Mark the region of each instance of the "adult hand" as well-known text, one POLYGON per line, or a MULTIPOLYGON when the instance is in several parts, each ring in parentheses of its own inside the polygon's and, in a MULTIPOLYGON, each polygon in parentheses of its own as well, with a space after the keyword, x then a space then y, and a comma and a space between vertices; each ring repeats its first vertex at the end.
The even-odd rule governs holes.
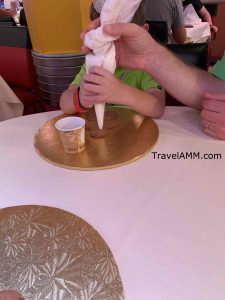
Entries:
MULTIPOLYGON (((93 20, 89 25, 87 29, 83 31, 80 35, 81 40, 84 41, 85 34, 91 30, 96 29, 100 26, 100 18, 96 18, 98 19, 93 20)), ((82 46, 82 50, 86 53, 90 52, 90 49, 88 48, 84 45, 82 46)))
POLYGON ((127 97, 123 96, 127 86, 121 81, 108 71, 102 68, 98 67, 92 67, 89 72, 84 75, 82 82, 80 86, 80 100, 82 104, 86 107, 90 107, 94 104, 101 103, 105 103, 126 104, 122 101, 127 97))
MULTIPOLYGON (((116 24, 108 24, 104 26, 104 31, 105 33, 114 37, 121 37, 114 42, 116 47, 116 55, 117 65, 131 69, 140 69, 145 70, 148 62, 149 57, 154 50, 154 46, 156 43, 152 38, 149 33, 138 25, 134 24, 114 23, 116 24)), ((91 23, 91 24, 87 30, 81 34, 81 38, 84 39, 85 33, 92 29, 96 29, 100 24, 100 20, 98 19, 91 23)), ((89 50, 84 46, 82 49, 86 52, 89 50)))
POLYGON ((205 133, 215 138, 225 140, 225 93, 223 94, 214 94, 206 93, 204 96, 202 104, 203 109, 201 110, 202 123, 204 130, 205 133))

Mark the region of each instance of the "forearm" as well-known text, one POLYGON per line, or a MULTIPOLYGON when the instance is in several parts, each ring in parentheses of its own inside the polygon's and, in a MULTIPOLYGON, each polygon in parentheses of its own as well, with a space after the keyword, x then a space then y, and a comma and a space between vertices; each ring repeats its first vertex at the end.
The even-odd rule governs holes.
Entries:
POLYGON ((151 89, 151 92, 145 92, 132 87, 127 85, 126 84, 123 90, 123 99, 125 99, 126 100, 122 102, 127 106, 128 106, 135 111, 136 111, 143 115, 155 118, 157 118, 161 117, 164 111, 165 103, 165 98, 164 94, 161 90, 157 89, 151 89))
POLYGON ((210 15, 206 8, 203 6, 199 12, 202 20, 205 22, 208 22, 211 26, 212 24, 212 20, 210 15))
POLYGON ((160 45, 156 43, 154 43, 146 61, 145 67, 145 71, 152 75, 164 88, 167 91, 175 98, 184 104, 193 107, 197 108, 201 108, 201 103, 204 92, 209 92, 213 93, 218 92, 224 92, 225 85, 223 81, 216 78, 207 72, 184 63, 176 57, 167 49, 160 45))

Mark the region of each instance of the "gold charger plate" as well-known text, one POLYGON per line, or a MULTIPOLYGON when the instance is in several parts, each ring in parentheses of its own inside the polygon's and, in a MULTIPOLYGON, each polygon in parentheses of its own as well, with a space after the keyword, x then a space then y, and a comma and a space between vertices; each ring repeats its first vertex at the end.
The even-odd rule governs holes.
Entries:
MULTIPOLYGON (((41 128, 37 132, 34 139, 34 144, 37 151, 42 158, 58 166, 71 169, 90 170, 105 169, 127 164, 140 158, 147 154, 152 149, 158 138, 159 133, 158 128, 154 121, 150 118, 144 117, 129 109, 117 107, 111 107, 106 110, 113 110, 117 112, 119 123, 117 127, 110 129, 105 137, 99 138, 95 138, 91 137, 89 131, 86 130, 86 139, 85 150, 77 154, 69 154, 64 151, 59 135, 54 125, 56 121, 67 115, 58 116, 49 121, 41 128)), ((86 114, 76 114, 86 119, 87 118, 86 114)))
POLYGON ((86 222, 82 219, 66 211, 56 208, 44 206, 28 205, 0 209, 0 291, 5 290, 14 290, 20 293, 25 300, 85 300, 89 299, 96 300, 123 300, 124 296, 122 284, 117 265, 109 248, 99 234, 86 222))

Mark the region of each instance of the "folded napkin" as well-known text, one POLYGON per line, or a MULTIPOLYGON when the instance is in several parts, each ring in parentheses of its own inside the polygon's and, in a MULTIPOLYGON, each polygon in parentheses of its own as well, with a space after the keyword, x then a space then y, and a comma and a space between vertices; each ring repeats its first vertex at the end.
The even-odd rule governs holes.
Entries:
POLYGON ((186 32, 187 34, 185 43, 202 43, 207 42, 211 35, 209 23, 207 22, 201 22, 201 23, 196 25, 191 28, 186 28, 186 32))
POLYGON ((20 100, 14 93, 12 90, 0 75, 0 121, 2 121, 13 118, 17 117, 22 116, 24 108, 23 104, 20 100))
MULTIPOLYGON (((116 59, 115 47, 113 41, 118 39, 107 35, 103 32, 103 25, 108 24, 119 22, 126 23, 131 21, 134 15, 142 0, 94 0, 93 4, 95 8, 100 14, 101 26, 94 30, 89 31, 85 36, 84 43, 87 47, 93 50, 93 53, 86 56, 86 68, 89 73, 89 69, 93 66, 98 66, 102 67, 112 73, 114 73, 116 66, 116 59)), ((103 128, 105 104, 96 104, 95 109, 98 125, 101 130, 103 128)))
POLYGON ((198 24, 202 22, 195 10, 192 4, 190 4, 186 6, 184 10, 184 22, 185 26, 193 26, 198 24))

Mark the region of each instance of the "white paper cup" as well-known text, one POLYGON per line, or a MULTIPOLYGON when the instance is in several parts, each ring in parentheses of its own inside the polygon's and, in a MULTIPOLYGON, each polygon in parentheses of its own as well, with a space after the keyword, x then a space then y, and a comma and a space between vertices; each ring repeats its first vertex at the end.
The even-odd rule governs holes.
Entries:
POLYGON ((55 123, 55 126, 59 133, 65 152, 70 153, 77 153, 83 151, 85 148, 85 121, 83 118, 77 117, 66 117, 59 120, 55 123))

